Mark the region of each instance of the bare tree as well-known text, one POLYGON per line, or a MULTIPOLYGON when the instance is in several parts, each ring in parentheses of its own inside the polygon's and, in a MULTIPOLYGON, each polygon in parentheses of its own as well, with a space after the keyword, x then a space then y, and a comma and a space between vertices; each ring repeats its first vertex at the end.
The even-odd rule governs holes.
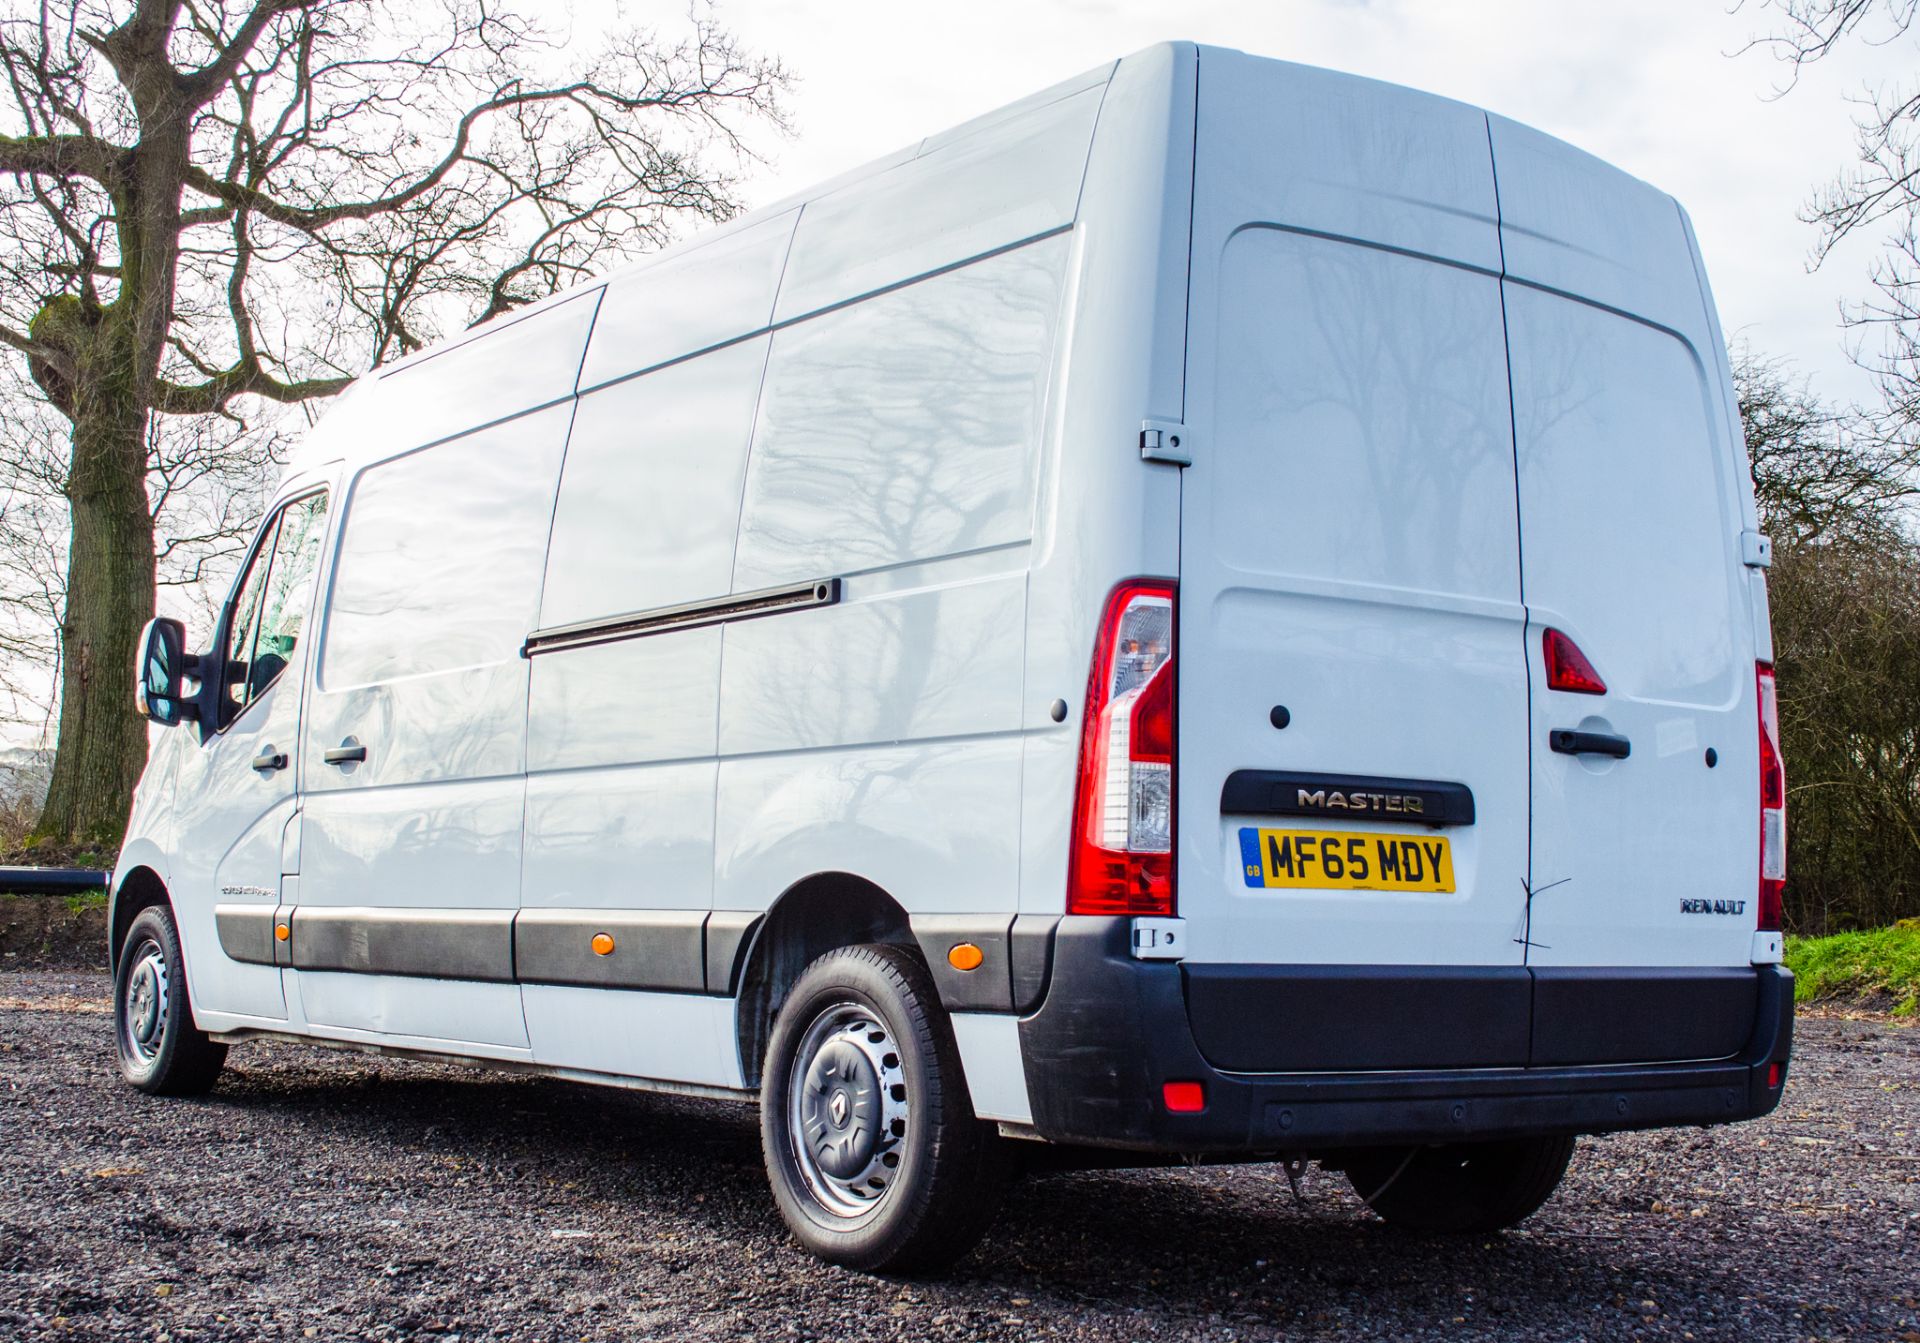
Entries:
POLYGON ((1920 913, 1920 681, 1911 670, 1920 653, 1920 552, 1904 527, 1903 506, 1913 487, 1900 459, 1864 428, 1861 415, 1825 407, 1778 366, 1736 349, 1734 368, 1762 526, 1775 538, 1774 563, 1768 579, 1783 747, 1788 766, 1790 875, 1786 896, 1788 927, 1808 935, 1878 925, 1920 913))
POLYGON ((211 416, 244 426, 243 409, 302 403, 340 391, 356 372, 419 347, 450 324, 484 320, 672 236, 681 220, 728 217, 746 129, 778 120, 785 72, 697 13, 682 37, 627 31, 582 52, 530 16, 485 0, 7 0, 0 20, 0 342, 23 354, 35 386, 68 427, 57 490, 67 517, 67 556, 60 593, 60 702, 57 756, 39 831, 58 840, 117 837, 147 741, 132 711, 129 669, 161 568, 154 514, 191 495, 209 509, 200 542, 233 534, 212 493, 191 486, 228 475, 232 452, 259 453, 249 433, 169 429, 211 416))
POLYGON ((1760 357, 1742 345, 1731 350, 1734 377, 1760 521, 1777 546, 1786 547, 1843 538, 1870 542, 1888 540, 1899 532, 1901 507, 1920 491, 1901 449, 1888 444, 1867 416, 1856 410, 1835 408, 1818 400, 1803 382, 1796 382, 1784 364, 1760 357))
MULTIPOLYGON (((1872 270, 1873 298, 1844 308, 1843 321, 1856 338, 1855 359, 1874 376, 1884 399, 1884 414, 1866 428, 1880 436, 1883 446, 1900 452, 1909 471, 1920 466, 1920 78, 1872 91, 1861 99, 1856 120, 1856 162, 1813 195, 1801 215, 1818 230, 1812 258, 1816 268, 1847 238, 1877 231, 1883 248, 1872 270)), ((1920 12, 1920 0, 1760 0, 1779 17, 1776 29, 1753 44, 1770 50, 1789 66, 1788 88, 1808 65, 1820 61, 1850 41, 1879 46, 1914 40, 1913 25, 1920 12)))

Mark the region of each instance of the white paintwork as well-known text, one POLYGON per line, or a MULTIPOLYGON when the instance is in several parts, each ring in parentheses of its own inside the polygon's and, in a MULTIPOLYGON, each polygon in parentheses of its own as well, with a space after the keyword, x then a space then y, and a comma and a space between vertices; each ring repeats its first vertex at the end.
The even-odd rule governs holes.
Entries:
POLYGON ((796 230, 777 305, 777 320, 786 321, 1071 224, 1105 80, 1097 76, 1062 87, 1066 95, 1030 108, 1023 115, 932 141, 913 159, 807 202, 796 230))
POLYGON ((1006 736, 741 757, 722 760, 716 828, 715 909, 760 911, 796 882, 819 872, 850 872, 900 897, 911 913, 987 913, 1004 909, 1018 876, 1018 738, 1006 736))
POLYGON ((566 448, 566 460, 554 516, 538 623, 552 626, 720 596, 729 591, 741 490, 769 341, 760 336, 582 396, 566 448))
POLYGON ((726 998, 688 994, 621 991, 529 984, 523 988, 526 1022, 534 1061, 545 1065, 659 1080, 736 1088, 743 1085, 734 1038, 732 1002, 726 998))
POLYGON ((1053 237, 778 331, 774 337, 748 469, 733 578, 735 592, 897 565, 1024 540, 1031 534, 1035 450, 1040 436, 1068 242, 1053 237))
POLYGON ((799 212, 791 211, 726 231, 712 240, 702 239, 652 263, 620 272, 609 280, 580 371, 579 386, 584 390, 738 338, 767 326, 799 212))
MULTIPOLYGON (((1195 961, 1518 966, 1527 856, 1527 703, 1513 457, 1491 168, 1480 114, 1402 90, 1373 99, 1346 81, 1317 114, 1327 76, 1227 57, 1217 73, 1210 55, 1201 93, 1194 269, 1194 320, 1188 422, 1202 448, 1184 476, 1181 582, 1180 900, 1195 961), (1449 831, 1458 889, 1451 895, 1248 888, 1237 835, 1261 818, 1220 813, 1225 777, 1246 767, 1454 781, 1473 789, 1477 824, 1449 831), (1267 723, 1274 704, 1292 714, 1284 732, 1267 723), (1400 171, 1400 154, 1416 151, 1418 172, 1400 171), (1249 172, 1250 147, 1271 145, 1249 172)), ((1320 827, 1368 832, 1404 830, 1381 822, 1334 823, 1320 827)))
POLYGON ((1511 283, 1508 298, 1522 511, 1522 550, 1534 687, 1533 878, 1537 888, 1564 882, 1534 901, 1530 961, 1541 965, 1748 964, 1754 924, 1758 750, 1753 647, 1738 547, 1740 517, 1732 481, 1741 470, 1734 439, 1716 419, 1703 366, 1683 337, 1582 302, 1511 283), (1572 635, 1610 688, 1603 697, 1545 690, 1539 633, 1550 626, 1572 635), (1628 760, 1557 755, 1544 744, 1548 730, 1565 727, 1623 733, 1633 744, 1628 760), (1738 914, 1683 913, 1681 897, 1733 902, 1738 914), (1717 768, 1704 765, 1708 747, 1719 755, 1717 768))
MULTIPOLYGON (((517 650, 534 619, 553 492, 572 407, 564 404, 364 470, 348 489, 316 684, 308 699, 303 740, 302 900, 310 905, 511 909, 519 905, 528 665, 517 650), (351 738, 367 747, 366 762, 342 767, 322 763, 323 752, 351 738)), ((432 1037, 445 1034, 436 993, 425 981, 395 982, 361 998, 343 990, 306 998, 312 1022, 432 1037)), ((456 1017, 474 1033, 449 1037, 518 1047, 526 1042, 516 985, 491 983, 461 990, 473 1009, 456 1017)))
MULTIPOLYGON (((308 438, 294 470, 338 483, 316 638, 255 717, 295 745, 298 798, 257 796, 191 731, 166 734, 137 796, 120 874, 142 864, 169 882, 186 931, 189 976, 210 1022, 533 1062, 555 1068, 727 1087, 742 1085, 732 1001, 718 997, 287 972, 224 964, 210 922, 216 868, 260 870, 311 906, 761 912, 810 875, 848 872, 879 885, 913 915, 1061 912, 1087 670, 1104 597, 1128 576, 1180 580, 1179 926, 1194 960, 1519 965, 1529 881, 1608 887, 1607 901, 1541 899, 1531 929, 1536 964, 1725 964, 1778 957, 1747 921, 1673 914, 1677 893, 1752 899, 1757 861, 1752 660, 1769 655, 1764 573, 1740 564, 1740 533, 1755 526, 1719 332, 1692 233, 1670 198, 1548 138, 1460 104, 1351 77, 1171 43, 1104 67, 362 380, 308 438), (1246 891, 1218 788, 1232 769, 1263 767, 1465 780, 1479 820, 1452 832, 1460 890, 1448 898, 1246 891), (530 630, 836 576, 839 604, 523 659, 530 630), (1550 623, 1580 639, 1616 693, 1578 702, 1544 691, 1538 635, 1550 623), (1589 717, 1633 736, 1634 757, 1615 766, 1550 754, 1545 731, 1589 717), (1143 422, 1183 430, 1190 468, 1140 461, 1143 422), (319 755, 351 734, 370 749, 366 764, 336 770, 319 755)), ((954 1024, 977 1113, 1019 1124, 1031 1119, 1014 1019, 963 1012, 954 1024)))
POLYGON ((980 1118, 1022 1124, 1032 1123, 1032 1111, 1021 1055, 1017 1019, 1004 1014, 953 1013, 951 1019, 975 1114, 980 1118))

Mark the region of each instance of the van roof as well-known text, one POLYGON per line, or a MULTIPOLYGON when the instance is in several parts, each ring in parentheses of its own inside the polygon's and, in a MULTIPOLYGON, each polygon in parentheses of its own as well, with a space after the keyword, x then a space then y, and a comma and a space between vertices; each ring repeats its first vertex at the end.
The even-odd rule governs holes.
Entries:
MULTIPOLYGON (((1165 41, 1100 66, 922 139, 842 174, 708 228, 591 279, 498 316, 362 375, 327 411, 321 423, 364 394, 370 384, 508 328, 580 296, 639 276, 790 213, 797 213, 937 151, 963 146, 967 140, 1040 113, 1072 97, 1108 85, 1121 65, 1148 59, 1219 59, 1255 63, 1277 74, 1289 69, 1363 93, 1369 86, 1398 99, 1412 94, 1452 108, 1467 108, 1525 133, 1531 149, 1546 154, 1584 178, 1610 178, 1633 194, 1655 192, 1650 186, 1574 146, 1455 100, 1362 76, 1250 55, 1237 49, 1165 41)), ((353 436, 308 432, 285 469, 289 475, 353 454, 353 436)))

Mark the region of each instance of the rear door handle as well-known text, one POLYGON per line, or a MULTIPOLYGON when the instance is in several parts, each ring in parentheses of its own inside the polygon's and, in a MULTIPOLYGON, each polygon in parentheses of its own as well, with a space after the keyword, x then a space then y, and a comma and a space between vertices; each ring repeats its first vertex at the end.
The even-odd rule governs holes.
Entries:
POLYGON ((328 748, 323 753, 323 762, 335 765, 365 761, 367 757, 367 748, 361 744, 344 744, 338 747, 328 748))
POLYGON ((271 771, 285 769, 288 763, 288 758, 285 753, 278 753, 269 745, 263 752, 252 759, 251 766, 255 771, 271 771))
POLYGON ((1624 759, 1630 755, 1631 746, 1629 738, 1619 734, 1563 729, 1554 729, 1549 734, 1550 747, 1554 752, 1574 755, 1595 754, 1624 759))

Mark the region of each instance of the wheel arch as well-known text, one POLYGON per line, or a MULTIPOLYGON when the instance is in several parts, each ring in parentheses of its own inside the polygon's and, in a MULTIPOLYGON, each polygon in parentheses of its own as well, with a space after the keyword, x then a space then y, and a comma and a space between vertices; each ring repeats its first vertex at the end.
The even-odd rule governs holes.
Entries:
POLYGON ((897 946, 919 958, 921 954, 904 907, 882 887, 863 877, 838 871, 813 874, 786 888, 759 923, 745 955, 736 1002, 735 1027, 742 1077, 747 1087, 759 1086, 764 1055, 774 1022, 789 990, 809 964, 820 956, 842 947, 874 942, 897 946))
POLYGON ((132 923, 142 910, 156 906, 165 906, 171 910, 170 892, 160 874, 147 865, 139 864, 129 868, 115 888, 109 903, 108 920, 108 963, 110 971, 117 973, 121 946, 132 923))

